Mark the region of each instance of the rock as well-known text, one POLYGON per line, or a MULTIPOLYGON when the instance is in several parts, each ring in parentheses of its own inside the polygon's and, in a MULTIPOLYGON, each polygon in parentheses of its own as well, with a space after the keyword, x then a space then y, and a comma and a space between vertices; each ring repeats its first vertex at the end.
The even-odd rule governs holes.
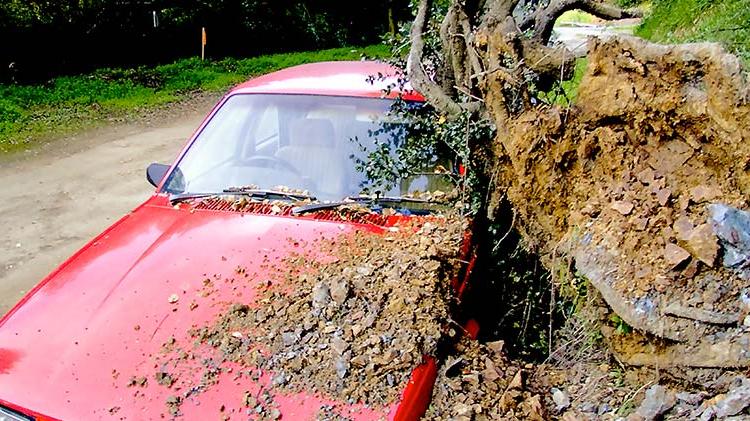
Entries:
POLYGON ((628 215, 632 212, 634 208, 634 204, 629 201, 615 201, 611 204, 611 208, 615 210, 624 216, 628 215))
POLYGON ((540 395, 534 395, 525 402, 528 406, 528 419, 542 421, 548 418, 543 404, 542 404, 540 395))
POLYGON ((314 288, 312 294, 312 302, 313 308, 323 308, 329 303, 331 298, 330 291, 327 285, 323 283, 318 283, 314 288))
POLYGON ((701 224, 689 233, 686 240, 686 246, 689 252, 698 259, 710 267, 714 266, 719 249, 718 240, 709 224, 701 224))
POLYGON ((647 390, 644 398, 640 405, 636 411, 636 414, 642 417, 646 420, 653 420, 671 409, 676 403, 677 399, 675 395, 665 387, 660 385, 654 385, 647 390))
POLYGON ((720 196, 721 196, 721 191, 716 187, 711 187, 703 185, 700 185, 695 187, 690 190, 690 195, 691 199, 694 203, 698 203, 711 201, 720 196))
POLYGON ((730 416, 737 415, 747 407, 750 406, 750 385, 746 384, 732 390, 726 394, 725 398, 717 402, 713 406, 715 411, 715 415, 720 418, 724 418, 730 416))
POLYGON ((559 411, 566 409, 570 406, 570 397, 566 392, 556 388, 552 388, 551 391, 553 400, 556 406, 556 410, 559 411))
POLYGON ((657 191, 656 195, 658 201, 661 206, 665 206, 668 202, 671 196, 671 192, 670 190, 665 188, 666 189, 661 189, 657 191))
POLYGON ((683 241, 687 241, 690 237, 691 234, 694 229, 693 223, 686 217, 679 217, 674 223, 672 227, 675 234, 678 240, 683 241))
POLYGON ((707 323, 721 325, 732 325, 737 323, 739 318, 738 314, 728 313, 723 313, 685 306, 675 302, 671 303, 665 308, 664 313, 666 314, 688 319, 695 320, 707 323))
POLYGON ((349 344, 341 338, 339 337, 334 337, 331 342, 331 348, 339 355, 343 355, 349 347, 349 344))
POLYGON ((724 204, 712 204, 708 206, 709 214, 709 222, 715 235, 719 238, 722 247, 724 251, 723 266, 734 269, 744 278, 750 278, 750 274, 746 269, 750 260, 750 213, 738 209, 724 204))
POLYGON ((473 411, 471 407, 471 406, 468 405, 463 403, 458 403, 454 405, 454 411, 457 415, 462 416, 470 415, 473 411))
POLYGON ((703 401, 705 397, 699 393, 695 393, 681 392, 676 394, 677 399, 681 401, 685 402, 691 405, 697 405, 703 401))
POLYGON ((504 343, 503 339, 498 341, 490 342, 484 344, 497 355, 502 355, 504 347, 504 343))
POLYGON ((514 389, 519 390, 523 388, 523 375, 522 370, 518 370, 520 371, 517 371, 512 380, 508 386, 508 390, 514 389))
POLYGON ((331 283, 330 290, 330 295, 333 300, 336 304, 341 305, 345 302, 348 297, 350 292, 350 288, 348 282, 344 279, 331 283))
POLYGON ((685 142, 678 140, 672 140, 652 152, 648 162, 650 166, 662 174, 668 174, 677 170, 694 155, 694 150, 685 142))
POLYGON ((678 266, 678 265, 686 260, 690 257, 690 253, 681 247, 673 243, 667 243, 664 250, 664 256, 668 264, 672 267, 678 266))
POLYGON ((337 359, 334 365, 337 376, 342 379, 345 378, 348 372, 349 368, 349 361, 345 358, 342 357, 337 359))
POLYGON ((281 334, 282 338, 282 343, 286 346, 290 346, 297 342, 297 335, 296 335, 292 332, 285 332, 281 334))

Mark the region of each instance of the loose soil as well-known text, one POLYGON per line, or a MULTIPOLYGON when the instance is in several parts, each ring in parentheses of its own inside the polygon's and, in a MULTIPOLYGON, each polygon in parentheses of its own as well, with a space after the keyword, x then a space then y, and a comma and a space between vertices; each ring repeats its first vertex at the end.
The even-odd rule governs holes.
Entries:
MULTIPOLYGON (((253 302, 232 303, 211 325, 191 329, 189 335, 194 341, 192 348, 182 349, 173 340, 164 345, 165 354, 159 357, 158 367, 170 367, 155 374, 158 382, 168 388, 176 384, 175 390, 199 391, 211 387, 217 373, 231 366, 252 372, 256 381, 265 374, 271 375, 271 384, 267 386, 270 396, 276 391, 312 394, 336 401, 361 404, 376 408, 386 408, 396 401, 415 367, 422 363, 425 356, 437 356, 440 344, 458 333, 451 319, 451 309, 455 303, 451 282, 456 277, 461 242, 468 227, 463 218, 435 216, 410 220, 378 233, 360 231, 332 240, 317 240, 308 245, 306 252, 286 258, 260 290, 259 298, 253 302), (191 372, 181 368, 182 361, 205 361, 199 383, 193 373, 183 377, 175 373, 191 372)), ((261 407, 261 413, 272 418, 272 398, 261 407)), ((177 413, 179 407, 173 400, 167 403, 172 413, 177 413)), ((246 401, 246 406, 254 408, 261 404, 254 399, 246 401)), ((238 267, 236 272, 241 277, 246 269, 238 267)))

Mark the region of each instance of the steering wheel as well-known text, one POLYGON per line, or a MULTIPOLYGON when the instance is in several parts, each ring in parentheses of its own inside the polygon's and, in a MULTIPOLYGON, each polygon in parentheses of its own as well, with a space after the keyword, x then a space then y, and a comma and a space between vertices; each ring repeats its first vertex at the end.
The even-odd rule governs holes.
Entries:
POLYGON ((265 167, 280 167, 284 169, 298 177, 303 178, 303 175, 294 166, 287 162, 279 158, 273 156, 261 155, 258 155, 247 158, 242 162, 250 166, 265 167), (257 163, 262 165, 253 165, 253 163, 257 163))

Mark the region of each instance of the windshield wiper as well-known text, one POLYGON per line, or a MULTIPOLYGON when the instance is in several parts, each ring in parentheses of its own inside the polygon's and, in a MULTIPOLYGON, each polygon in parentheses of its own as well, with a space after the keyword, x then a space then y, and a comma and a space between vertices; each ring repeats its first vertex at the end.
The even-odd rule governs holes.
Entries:
POLYGON ((355 204, 373 204, 396 203, 403 203, 405 202, 426 204, 431 202, 427 200, 415 198, 403 197, 377 197, 361 195, 362 196, 355 196, 347 197, 340 201, 321 203, 315 203, 294 207, 291 212, 296 215, 344 206, 355 204))
POLYGON ((269 189, 262 189, 232 188, 228 188, 219 193, 184 193, 171 195, 169 199, 171 204, 173 205, 184 201, 216 196, 229 195, 245 196, 253 198, 277 199, 297 201, 304 200, 316 200, 316 197, 303 193, 298 193, 286 192, 269 189))

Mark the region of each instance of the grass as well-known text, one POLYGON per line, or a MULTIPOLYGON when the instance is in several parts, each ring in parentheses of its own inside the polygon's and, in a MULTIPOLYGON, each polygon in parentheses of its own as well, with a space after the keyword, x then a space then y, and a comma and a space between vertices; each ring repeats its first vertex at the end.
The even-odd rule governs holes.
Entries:
POLYGON ((594 16, 588 13, 582 11, 576 10, 571 10, 565 12, 557 19, 556 24, 565 24, 578 23, 591 24, 596 23, 602 21, 594 16))
POLYGON ((588 58, 584 57, 582 58, 578 58, 575 62, 575 67, 571 79, 563 81, 557 84, 548 92, 539 92, 539 98, 549 104, 553 104, 566 107, 576 102, 578 92, 578 88, 588 65, 588 58))
POLYGON ((363 56, 377 58, 390 56, 389 48, 381 44, 362 48, 341 48, 310 52, 276 54, 244 59, 229 58, 216 61, 202 61, 196 58, 183 59, 170 64, 153 67, 142 67, 127 69, 101 69, 90 74, 59 77, 41 85, 0 85, 0 153, 6 153, 25 148, 42 139, 58 136, 93 127, 118 118, 124 118, 157 107, 187 99, 196 92, 222 91, 251 77, 299 64, 321 61, 358 60, 363 56))
POLYGON ((727 49, 740 57, 746 69, 750 68, 750 0, 655 0, 652 5, 650 13, 636 30, 636 34, 642 37, 653 41, 670 43, 681 42, 713 41, 722 43, 727 49))

